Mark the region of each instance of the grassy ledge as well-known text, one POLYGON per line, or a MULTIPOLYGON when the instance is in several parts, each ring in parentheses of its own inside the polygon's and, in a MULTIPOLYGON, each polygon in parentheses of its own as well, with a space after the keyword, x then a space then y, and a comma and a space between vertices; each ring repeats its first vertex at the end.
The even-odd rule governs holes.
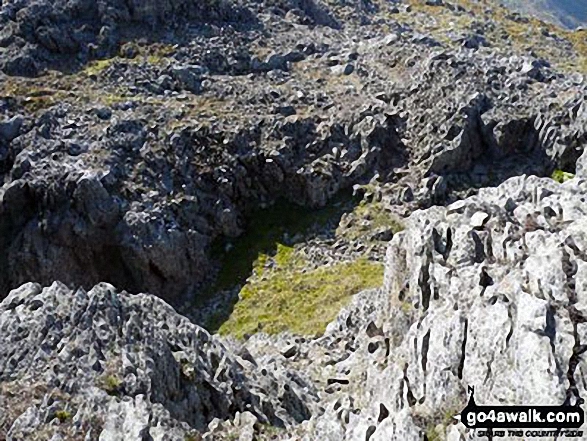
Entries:
POLYGON ((323 333, 328 323, 332 321, 353 295, 365 289, 381 286, 383 278, 383 265, 363 259, 305 271, 302 256, 297 255, 294 249, 280 244, 274 256, 260 255, 255 264, 254 272, 240 292, 240 301, 236 304, 232 315, 219 329, 220 334, 243 338, 245 335, 261 331, 271 334, 287 331, 304 335, 314 335, 323 333))

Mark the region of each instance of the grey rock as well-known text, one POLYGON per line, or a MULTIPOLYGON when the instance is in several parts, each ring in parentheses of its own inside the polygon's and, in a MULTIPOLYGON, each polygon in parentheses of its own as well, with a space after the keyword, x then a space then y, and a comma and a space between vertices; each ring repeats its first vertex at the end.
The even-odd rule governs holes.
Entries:
POLYGON ((577 177, 583 178, 587 178, 587 150, 583 152, 579 158, 576 163, 576 173, 577 177))
POLYGON ((349 75, 353 73, 355 68, 353 64, 349 63, 350 64, 342 65, 338 65, 331 67, 331 70, 334 75, 349 75))
MULTIPOLYGON (((131 23, 142 27, 146 31, 154 31, 157 27, 190 22, 233 22, 254 25, 257 18, 245 7, 227 2, 223 2, 211 5, 195 4, 181 0, 172 0, 164 2, 136 2, 126 3, 115 0, 110 0, 102 5, 82 1, 74 4, 64 1, 52 1, 39 0, 3 6, 3 10, 12 6, 15 10, 12 18, 17 24, 8 28, 8 35, 3 39, 14 44, 9 46, 7 59, 2 68, 8 75, 35 76, 40 70, 38 64, 45 65, 48 58, 74 54, 80 54, 81 58, 92 52, 94 56, 103 56, 113 54, 127 26, 131 23), (27 45, 25 52, 17 47, 19 42, 27 45)), ((124 45, 125 56, 136 55, 136 49, 131 45, 124 45)))
POLYGON ((24 119, 22 116, 18 115, 11 118, 11 119, 1 122, 0 123, 0 138, 7 142, 11 142, 18 136, 19 136, 24 119))
POLYGON ((289 346, 285 348, 282 352, 282 355, 286 358, 290 358, 296 355, 297 351, 297 346, 295 345, 289 345, 289 346))
POLYGON ((33 432, 47 434, 47 439, 59 433, 69 440, 75 432, 75 427, 62 428, 43 422, 42 416, 54 409, 72 409, 78 426, 102 440, 161 438, 166 431, 174 439, 183 439, 190 430, 197 430, 204 434, 214 419, 232 419, 241 432, 250 434, 257 421, 264 424, 292 424, 307 418, 313 399, 305 396, 312 391, 286 379, 289 374, 284 371, 279 378, 251 362, 229 353, 223 345, 205 331, 189 322, 161 300, 149 295, 132 295, 118 292, 110 285, 102 284, 87 292, 83 290, 72 291, 62 284, 56 283, 46 289, 32 283, 12 292, 0 306, 0 328, 5 330, 0 338, 0 384, 15 391, 49 387, 53 389, 52 400, 42 399, 31 407, 23 407, 17 394, 2 395, 4 416, 2 429, 8 425, 9 438, 19 438, 33 432), (284 387, 300 402, 296 406, 279 398, 284 387), (42 347, 42 354, 32 349, 42 347))
POLYGON ((202 83, 203 79, 201 75, 202 70, 200 66, 184 66, 172 69, 172 75, 175 80, 179 82, 180 86, 185 89, 196 94, 202 92, 202 83))
POLYGON ((479 228, 483 227, 489 218, 489 215, 486 213, 481 211, 477 211, 471 218, 471 223, 470 223, 473 228, 479 228))

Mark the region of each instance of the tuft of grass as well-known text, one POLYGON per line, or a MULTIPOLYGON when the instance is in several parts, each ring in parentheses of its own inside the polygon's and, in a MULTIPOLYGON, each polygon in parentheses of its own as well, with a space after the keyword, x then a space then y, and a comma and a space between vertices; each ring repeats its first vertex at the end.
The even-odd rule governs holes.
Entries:
POLYGON ((152 65, 159 65, 171 55, 174 53, 174 47, 163 44, 153 44, 144 48, 134 43, 130 42, 122 46, 118 55, 111 58, 95 60, 90 62, 81 72, 86 76, 98 76, 109 67, 116 62, 122 62, 128 64, 137 64, 145 62, 152 65), (126 58, 123 56, 124 46, 134 49, 136 56, 132 58, 126 58))
POLYGON ((120 391, 122 383, 121 379, 114 375, 108 375, 101 378, 99 382, 100 387, 110 395, 117 395, 120 391))
POLYGON ((452 403, 454 404, 448 407, 446 411, 435 417, 428 420, 425 431, 428 441, 440 441, 444 439, 443 434, 448 427, 454 423, 454 417, 459 414, 460 414, 465 404, 452 403))
POLYGON ((557 169, 552 173, 551 178, 561 184, 565 182, 574 178, 574 174, 562 171, 557 169))
POLYGON ((267 424, 260 424, 258 436, 258 440, 261 441, 276 439, 283 435, 286 429, 282 427, 274 426, 267 424))
POLYGON ((121 95, 112 93, 107 93, 100 97, 97 97, 101 102, 110 107, 118 103, 120 103, 125 101, 129 98, 127 98, 121 95))
POLYGON ((357 206, 351 214, 352 223, 345 228, 340 228, 336 234, 348 236, 351 239, 358 239, 365 236, 369 233, 381 229, 390 229, 394 235, 403 230, 404 226, 400 219, 392 213, 386 210, 384 205, 380 202, 363 202, 357 206), (367 221, 367 224, 361 224, 360 221, 367 221))
POLYGON ((431 422, 426 428, 426 438, 430 441, 441 441, 443 438, 443 434, 444 430, 451 425, 453 421, 453 417, 461 411, 451 410, 445 412, 442 416, 440 422, 431 422))
POLYGON ((63 423, 71 418, 71 416, 72 416, 70 412, 65 410, 58 410, 55 415, 57 419, 59 419, 60 422, 63 423))
POLYGON ((254 274, 240 292, 240 300, 236 305, 231 316, 219 329, 220 334, 243 338, 245 335, 261 331, 271 334, 288 331, 304 335, 314 335, 323 333, 328 323, 334 319, 342 307, 350 300, 351 296, 363 290, 380 286, 383 280, 383 265, 363 259, 307 271, 303 267, 302 259, 290 248, 281 245, 272 260, 278 265, 270 269, 264 268, 269 258, 262 255, 256 262, 254 274))
POLYGON ((402 301, 400 307, 401 311, 405 314, 410 314, 414 309, 413 305, 411 302, 407 301, 402 301))

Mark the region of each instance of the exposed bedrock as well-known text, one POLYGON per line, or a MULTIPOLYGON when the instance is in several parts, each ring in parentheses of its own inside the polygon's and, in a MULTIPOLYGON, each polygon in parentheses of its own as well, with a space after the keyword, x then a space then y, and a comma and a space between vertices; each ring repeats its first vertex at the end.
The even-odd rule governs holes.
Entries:
MULTIPOLYGON (((134 292, 149 291, 172 301, 200 284, 210 275, 209 245, 218 236, 235 237, 243 232, 243 215, 262 203, 270 203, 280 197, 307 207, 322 207, 338 192, 372 176, 376 169, 384 171, 403 162, 405 153, 391 120, 371 118, 356 125, 353 132, 345 136, 335 124, 319 133, 315 121, 310 119, 275 124, 268 133, 258 128, 235 133, 209 133, 207 129, 183 131, 161 139, 138 120, 125 121, 111 125, 102 138, 89 144, 85 139, 72 143, 38 137, 38 128, 33 128, 9 146, 17 154, 0 196, 0 221, 3 268, 0 275, 0 289, 5 293, 28 280, 48 284, 55 280, 89 288, 103 280, 134 292), (331 152, 334 141, 348 147, 344 158, 335 158, 331 152), (34 141, 36 148, 32 151, 24 146, 34 141)), ((53 115, 52 124, 60 124, 59 118, 53 115)))
POLYGON ((247 439, 255 439, 268 425, 287 428, 271 432, 272 439, 377 440, 417 440, 438 435, 452 441, 478 439, 451 418, 462 410, 467 400, 467 386, 475 386, 477 403, 561 405, 585 396, 586 304, 587 239, 585 232, 587 181, 578 177, 561 185, 549 179, 521 176, 446 207, 434 207, 411 214, 405 231, 396 235, 388 248, 384 287, 358 294, 320 338, 256 334, 244 343, 212 337, 176 313, 160 299, 149 295, 129 295, 103 283, 89 291, 73 291, 58 283, 46 288, 29 283, 14 291, 0 303, 0 404, 10 411, 0 416, 0 427, 17 439, 31 433, 67 436, 77 430, 107 439, 149 436, 156 440, 182 440, 189 433, 204 433, 204 439, 230 439, 236 433, 247 432, 247 439))
POLYGON ((572 172, 587 140, 586 88, 582 75, 564 74, 536 55, 517 55, 503 47, 451 47, 394 22, 386 31, 362 24, 363 18, 376 13, 375 5, 348 3, 344 11, 359 11, 360 26, 348 17, 340 30, 326 25, 319 2, 265 2, 261 5, 220 2, 108 2, 8 1, 1 5, 0 59, 9 63, 14 54, 25 58, 29 47, 49 60, 67 51, 50 31, 77 32, 99 40, 136 25, 142 37, 150 26, 171 32, 163 53, 143 42, 138 54, 126 53, 73 75, 46 74, 38 81, 0 75, 7 92, 0 101, 0 297, 30 280, 48 285, 57 280, 88 289, 103 281, 132 292, 149 291, 171 301, 196 292, 215 275, 209 257, 210 244, 218 237, 235 237, 246 231, 245 215, 280 198, 308 207, 323 207, 339 191, 372 181, 387 186, 384 200, 406 205, 406 211, 455 200, 471 189, 497 185, 509 177, 523 174, 550 175, 555 168, 572 172), (173 35, 172 23, 182 24, 179 16, 200 24, 173 35), (250 25, 248 11, 263 23, 267 34, 250 25))
POLYGON ((68 439, 82 432, 92 439, 186 439, 191 432, 205 432, 210 423, 240 416, 243 424, 267 424, 283 428, 308 418, 317 405, 312 386, 306 384, 293 372, 273 372, 258 364, 244 352, 240 355, 228 352, 224 346, 208 333, 177 314, 170 306, 154 296, 119 293, 110 285, 100 284, 88 292, 81 290, 73 291, 56 282, 46 289, 34 284, 27 284, 12 292, 0 305, 0 409, 0 434, 11 439, 49 439, 56 432, 68 439), (68 427, 55 430, 46 424, 59 418, 69 421, 68 427))
MULTIPOLYGON (((324 415, 312 418, 307 424, 316 439, 349 440, 368 438, 372 440, 406 439, 421 440, 425 434, 451 440, 480 439, 452 419, 463 409, 467 401, 467 386, 475 386, 477 404, 535 403, 545 405, 572 403, 585 396, 586 304, 585 278, 587 242, 585 227, 587 180, 575 179, 561 185, 549 180, 523 176, 510 179, 497 188, 481 190, 478 195, 445 207, 436 207, 416 212, 408 219, 408 228, 393 239, 388 250, 384 290, 362 293, 329 327, 323 340, 337 361, 327 375, 340 381, 341 387, 325 395, 332 399, 324 415)), ((253 340, 247 343, 252 353, 263 352, 253 340)))

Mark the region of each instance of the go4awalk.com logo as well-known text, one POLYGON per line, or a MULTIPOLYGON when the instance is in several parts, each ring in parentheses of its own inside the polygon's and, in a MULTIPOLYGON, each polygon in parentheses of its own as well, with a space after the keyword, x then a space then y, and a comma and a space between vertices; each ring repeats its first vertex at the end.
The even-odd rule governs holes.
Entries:
POLYGON ((474 398, 474 389, 469 387, 470 398, 467 405, 460 415, 462 423, 468 428, 478 430, 477 434, 481 436, 496 437, 509 437, 513 436, 526 437, 583 437, 583 431, 579 430, 584 424, 585 415, 581 405, 585 401, 578 397, 575 404, 566 403, 561 406, 487 406, 477 405, 474 398))

